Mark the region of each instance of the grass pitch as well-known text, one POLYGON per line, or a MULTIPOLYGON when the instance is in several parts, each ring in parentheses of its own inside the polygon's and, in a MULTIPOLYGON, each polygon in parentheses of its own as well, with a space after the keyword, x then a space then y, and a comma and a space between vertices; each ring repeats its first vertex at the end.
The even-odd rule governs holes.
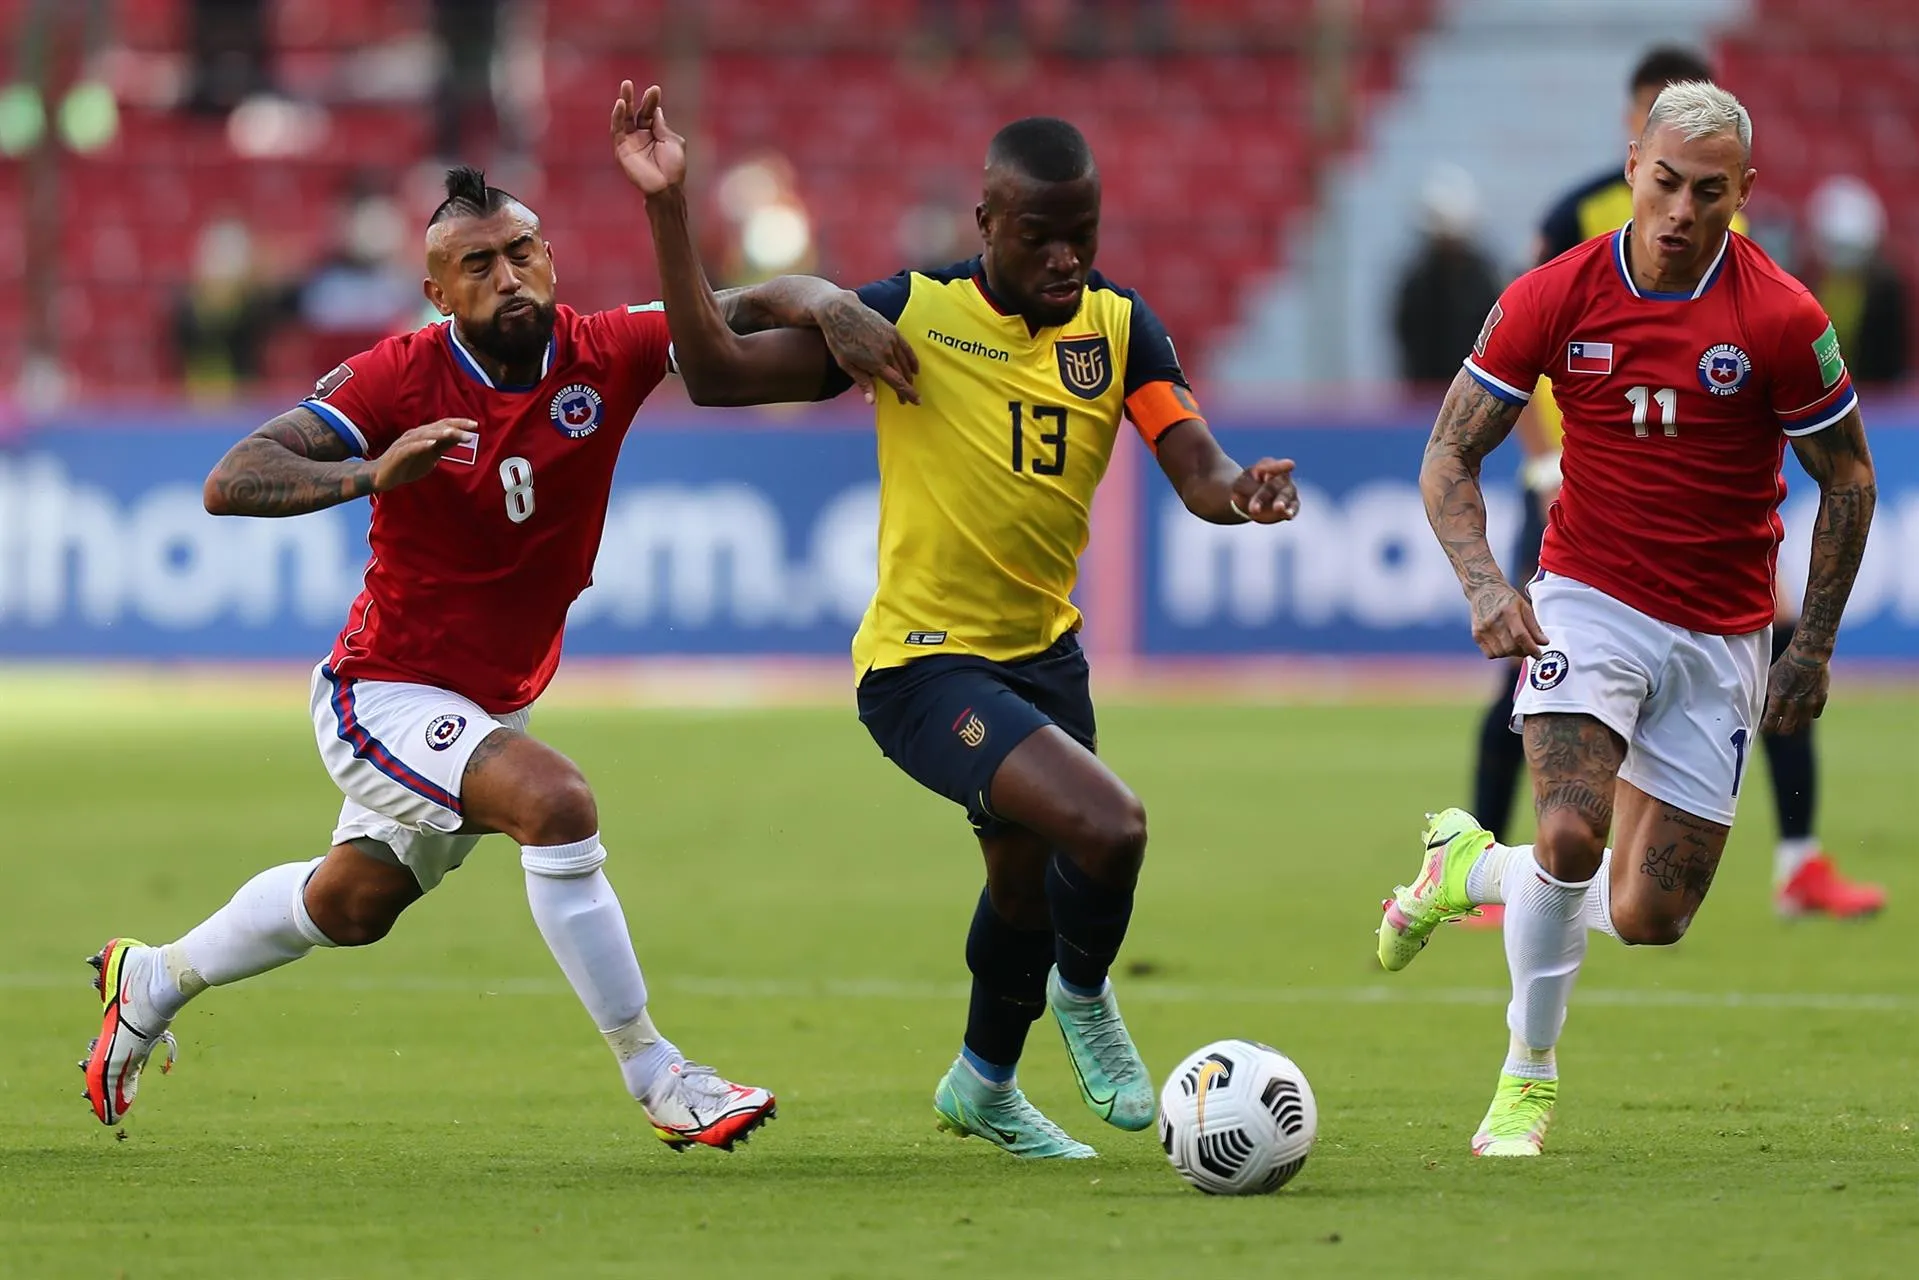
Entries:
POLYGON ((179 1019, 180 1067, 149 1082, 121 1134, 92 1122, 73 1064, 96 1024, 82 959, 112 932, 163 940, 192 925, 262 866, 322 852, 338 802, 315 757, 300 682, 251 712, 23 698, 0 721, 0 779, 8 845, 0 907, 0 1276, 1090 1276, 1233 1275, 1866 1276, 1904 1274, 1919 1240, 1919 998, 1908 915, 1919 906, 1911 817, 1913 698, 1853 695, 1826 716, 1823 833, 1850 870, 1893 886, 1893 914, 1869 925, 1776 922, 1767 902, 1772 817, 1760 768, 1709 907, 1680 948, 1636 953, 1596 938, 1561 1050, 1562 1102, 1546 1159, 1493 1165, 1466 1154, 1503 1052, 1504 965, 1498 934, 1448 930, 1410 972, 1387 978, 1371 958, 1378 899, 1413 868, 1420 813, 1462 796, 1474 708, 1108 708, 1101 738, 1152 814, 1152 850, 1120 987, 1133 1031, 1156 1073, 1209 1039, 1241 1034, 1277 1044, 1305 1066, 1321 1103, 1321 1141, 1299 1180, 1276 1197, 1216 1201, 1189 1190, 1167 1167, 1152 1134, 1109 1131, 1080 1107, 1051 1025, 1036 1026, 1022 1080, 1039 1105, 1102 1152, 1098 1163, 1030 1166, 933 1132, 929 1095, 956 1048, 965 1005, 961 943, 981 874, 959 811, 919 791, 878 756, 848 709, 715 714, 555 711, 535 727, 581 762, 598 787, 611 860, 665 1030, 693 1055, 779 1092, 782 1117, 737 1154, 671 1154, 653 1139, 527 918, 514 851, 493 840, 374 949, 326 954, 199 1000, 179 1019))

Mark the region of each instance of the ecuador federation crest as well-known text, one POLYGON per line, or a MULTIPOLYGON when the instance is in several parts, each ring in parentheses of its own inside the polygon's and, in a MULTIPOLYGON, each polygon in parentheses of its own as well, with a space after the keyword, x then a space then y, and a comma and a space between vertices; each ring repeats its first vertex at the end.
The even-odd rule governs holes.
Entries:
POLYGON ((1108 340, 1103 334, 1094 334, 1059 339, 1055 344, 1060 379, 1065 388, 1081 399, 1096 400, 1107 391, 1112 381, 1112 362, 1108 340))

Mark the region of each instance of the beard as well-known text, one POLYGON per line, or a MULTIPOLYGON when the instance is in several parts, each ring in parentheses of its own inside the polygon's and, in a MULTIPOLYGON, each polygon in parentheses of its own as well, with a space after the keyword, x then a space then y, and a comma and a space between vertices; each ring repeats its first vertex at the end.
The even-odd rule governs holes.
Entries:
POLYGON ((462 327, 461 333, 471 345, 494 360, 510 365, 536 360, 542 355, 551 339, 556 323, 556 304, 532 302, 530 311, 518 308, 503 317, 497 312, 485 326, 462 327))

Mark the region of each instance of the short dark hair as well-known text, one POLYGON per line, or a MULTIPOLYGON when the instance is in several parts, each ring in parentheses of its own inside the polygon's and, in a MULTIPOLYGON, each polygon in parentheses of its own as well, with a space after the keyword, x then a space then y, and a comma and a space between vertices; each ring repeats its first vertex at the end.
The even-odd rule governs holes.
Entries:
POLYGON ((1001 128, 992 139, 987 152, 987 168, 1008 167, 1030 178, 1044 182, 1066 182, 1086 177, 1095 167, 1091 150, 1082 132, 1069 121, 1053 117, 1037 116, 1020 119, 1001 128))
POLYGON ((1629 93, 1636 94, 1647 89, 1662 90, 1669 84, 1692 81, 1713 81, 1713 70, 1709 62, 1698 52, 1682 46, 1669 45, 1656 47, 1646 53, 1635 66, 1629 84, 1629 93))
POLYGON ((487 185, 484 170, 470 166, 458 166, 447 170, 445 177, 446 197, 433 213, 428 225, 432 226, 454 217, 487 217, 508 204, 523 204, 516 197, 501 189, 487 185))

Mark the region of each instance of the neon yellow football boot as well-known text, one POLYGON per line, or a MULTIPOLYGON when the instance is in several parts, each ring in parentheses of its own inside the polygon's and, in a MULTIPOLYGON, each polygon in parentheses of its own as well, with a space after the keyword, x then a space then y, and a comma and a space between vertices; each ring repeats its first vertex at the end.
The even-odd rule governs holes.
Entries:
POLYGON ((1383 917, 1378 932, 1378 958, 1383 969, 1396 972, 1408 966, 1428 942, 1432 933, 1442 923, 1476 914, 1477 908, 1466 895, 1467 876, 1477 858, 1493 843, 1493 834, 1480 826, 1472 815, 1456 807, 1430 815, 1422 834, 1424 849, 1420 873, 1411 886, 1400 886, 1382 904, 1383 917))
POLYGON ((1557 1081, 1529 1079, 1502 1073, 1491 1105, 1472 1140, 1472 1151, 1475 1156, 1498 1157, 1528 1157, 1540 1155, 1556 1102, 1557 1081))

